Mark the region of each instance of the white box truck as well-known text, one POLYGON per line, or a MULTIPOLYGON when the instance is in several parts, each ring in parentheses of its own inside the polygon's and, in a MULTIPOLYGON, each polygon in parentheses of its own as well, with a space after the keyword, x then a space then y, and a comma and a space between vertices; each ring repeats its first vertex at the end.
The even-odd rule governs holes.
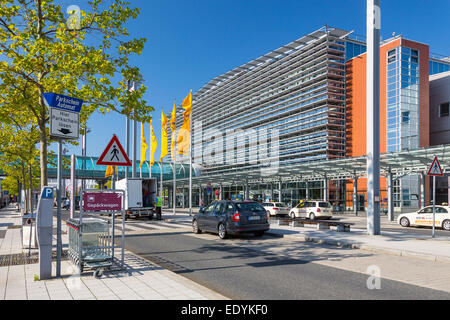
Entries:
POLYGON ((130 217, 148 217, 149 219, 153 218, 157 193, 157 178, 129 178, 127 179, 123 179, 116 182, 116 189, 123 190, 125 191, 125 221, 130 217))

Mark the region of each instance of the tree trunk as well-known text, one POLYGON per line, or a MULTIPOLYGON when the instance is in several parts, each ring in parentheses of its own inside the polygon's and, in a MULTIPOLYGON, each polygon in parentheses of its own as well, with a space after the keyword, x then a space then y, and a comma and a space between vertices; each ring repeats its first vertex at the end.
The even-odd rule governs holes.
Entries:
POLYGON ((26 177, 24 164, 22 162, 22 173, 23 187, 25 199, 24 200, 24 211, 25 213, 29 212, 28 209, 28 190, 26 184, 26 177))
POLYGON ((43 95, 42 89, 39 89, 40 94, 39 101, 41 108, 42 112, 41 119, 39 119, 40 139, 40 167, 41 175, 40 179, 41 189, 43 189, 48 184, 47 177, 47 167, 48 163, 47 156, 47 147, 46 124, 46 108, 44 104, 42 93, 43 95))
POLYGON ((30 212, 33 212, 33 192, 32 171, 32 167, 30 163, 29 165, 29 198, 30 202, 29 204, 30 212))

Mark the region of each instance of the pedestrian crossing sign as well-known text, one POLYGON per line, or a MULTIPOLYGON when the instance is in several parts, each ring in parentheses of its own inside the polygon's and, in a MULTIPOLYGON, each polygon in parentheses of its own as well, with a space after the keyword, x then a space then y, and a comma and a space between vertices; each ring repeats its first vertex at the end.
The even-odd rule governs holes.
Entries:
POLYGON ((132 165, 126 153, 120 143, 116 135, 113 135, 113 137, 107 146, 98 160, 96 164, 99 165, 125 166, 132 166, 132 165))
POLYGON ((440 166, 440 165, 438 160, 436 155, 428 171, 427 175, 434 176, 443 176, 443 172, 440 166))

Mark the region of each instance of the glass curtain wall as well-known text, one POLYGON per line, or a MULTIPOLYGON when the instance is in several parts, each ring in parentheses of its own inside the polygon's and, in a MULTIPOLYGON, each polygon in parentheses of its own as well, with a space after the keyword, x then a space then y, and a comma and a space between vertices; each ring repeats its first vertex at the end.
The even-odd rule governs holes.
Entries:
MULTIPOLYGON (((419 148, 419 51, 406 47, 398 47, 389 51, 387 57, 387 152, 396 152, 406 150, 413 150, 419 148)), ((394 188, 394 205, 398 207, 418 207, 418 201, 415 195, 419 193, 419 175, 412 175, 400 179, 394 188)))

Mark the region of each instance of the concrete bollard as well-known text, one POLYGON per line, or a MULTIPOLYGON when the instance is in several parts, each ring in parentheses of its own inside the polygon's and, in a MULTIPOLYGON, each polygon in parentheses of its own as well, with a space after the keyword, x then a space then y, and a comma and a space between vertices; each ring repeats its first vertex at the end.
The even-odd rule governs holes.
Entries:
POLYGON ((318 223, 316 227, 318 229, 316 230, 321 230, 330 229, 330 226, 328 224, 318 223))
POLYGON ((291 223, 291 227, 304 227, 304 224, 302 222, 298 221, 292 221, 291 223))
POLYGON ((289 224, 289 222, 284 220, 280 220, 282 219, 278 220, 278 225, 281 226, 288 226, 289 224))

